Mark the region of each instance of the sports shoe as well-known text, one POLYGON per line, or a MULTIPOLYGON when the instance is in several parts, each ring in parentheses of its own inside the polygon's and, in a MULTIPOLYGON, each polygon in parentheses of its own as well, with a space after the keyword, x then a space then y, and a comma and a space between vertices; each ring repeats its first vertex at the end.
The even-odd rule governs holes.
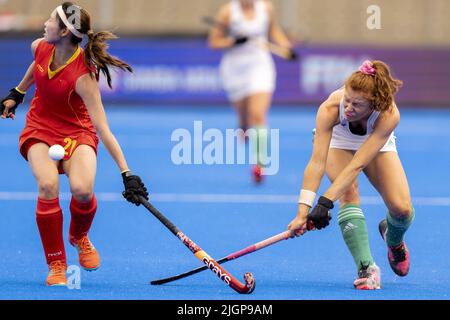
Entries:
POLYGON ((79 262, 82 267, 87 271, 93 271, 97 270, 100 266, 100 257, 97 251, 93 245, 90 241, 87 234, 80 239, 76 239, 70 236, 69 239, 70 244, 76 248, 78 252, 79 256, 79 262))
MULTIPOLYGON (((388 246, 388 260, 391 267, 395 274, 402 277, 406 276, 409 272, 410 266, 410 259, 409 252, 406 245, 404 241, 397 246, 388 246)), ((379 226, 379 230, 382 237, 385 242, 386 240, 386 234, 388 226, 386 218, 380 222, 379 226)))
POLYGON ((253 167, 252 170, 253 180, 254 178, 255 183, 259 184, 261 183, 263 178, 262 171, 263 170, 261 166, 257 165, 253 167))
POLYGON ((376 290, 381 289, 381 285, 380 268, 375 264, 367 266, 362 266, 358 273, 358 277, 354 283, 354 287, 358 290, 376 290))
POLYGON ((46 282, 47 286, 55 287, 58 286, 67 286, 67 278, 66 273, 67 269, 67 265, 65 261, 58 260, 58 261, 51 262, 48 267, 49 267, 49 273, 47 277, 46 282))

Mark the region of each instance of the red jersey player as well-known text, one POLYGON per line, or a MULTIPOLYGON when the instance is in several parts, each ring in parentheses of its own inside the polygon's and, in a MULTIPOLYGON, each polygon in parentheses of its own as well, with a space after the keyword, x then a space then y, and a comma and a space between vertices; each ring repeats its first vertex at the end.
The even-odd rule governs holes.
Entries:
POLYGON ((66 276, 67 265, 63 237, 63 219, 62 210, 59 204, 59 186, 58 173, 64 173, 68 176, 72 197, 70 205, 71 219, 69 234, 69 243, 78 250, 80 266, 90 271, 98 269, 100 265, 100 255, 87 237, 97 209, 97 203, 94 193, 94 182, 96 173, 98 136, 121 171, 125 188, 123 195, 128 201, 140 205, 139 196, 148 199, 148 192, 140 178, 131 173, 119 144, 110 130, 102 103, 97 80, 101 71, 107 78, 108 83, 111 87, 110 67, 133 71, 128 64, 108 54, 106 40, 115 39, 114 35, 108 32, 94 33, 91 29, 90 15, 87 11, 67 1, 54 11, 46 23, 44 38, 33 41, 32 48, 34 59, 22 81, 0 104, 1 117, 14 119, 16 107, 23 101, 27 89, 35 82, 36 92, 27 115, 26 126, 20 137, 20 151, 24 158, 28 161, 38 186, 38 196, 36 218, 49 270, 46 282, 48 286, 65 286, 67 281, 66 276), (49 146, 57 144, 64 146, 66 156, 60 161, 54 161, 48 155, 49 146), (84 50, 79 47, 84 37, 88 40, 84 50))

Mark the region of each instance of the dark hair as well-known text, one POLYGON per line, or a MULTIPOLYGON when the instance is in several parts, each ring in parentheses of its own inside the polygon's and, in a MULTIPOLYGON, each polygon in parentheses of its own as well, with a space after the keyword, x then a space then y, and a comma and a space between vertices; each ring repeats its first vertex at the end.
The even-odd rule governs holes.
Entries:
MULTIPOLYGON (((96 77, 98 81, 100 70, 107 79, 108 86, 112 88, 111 84, 112 80, 109 68, 112 67, 121 69, 125 71, 133 72, 131 66, 125 62, 117 58, 110 55, 107 51, 109 47, 107 43, 108 40, 117 39, 118 37, 111 32, 105 31, 94 33, 91 28, 91 19, 89 13, 84 9, 80 7, 80 28, 76 29, 82 34, 87 35, 88 41, 84 49, 85 59, 85 63, 90 71, 91 77, 96 77), (96 70, 95 75, 91 67, 94 66, 96 70)), ((71 2, 63 2, 62 7, 67 16, 73 14, 71 7, 76 6, 71 2)), ((71 42, 74 44, 78 44, 82 42, 82 39, 71 33, 71 42)), ((58 14, 59 26, 62 29, 68 29, 58 14)))
POLYGON ((346 81, 345 86, 351 88, 352 90, 362 92, 368 95, 375 111, 384 111, 390 109, 394 101, 394 96, 399 90, 403 84, 402 80, 394 79, 391 73, 389 66, 385 63, 381 61, 373 61, 372 63, 375 70, 375 75, 369 75, 359 71, 353 73, 346 81))

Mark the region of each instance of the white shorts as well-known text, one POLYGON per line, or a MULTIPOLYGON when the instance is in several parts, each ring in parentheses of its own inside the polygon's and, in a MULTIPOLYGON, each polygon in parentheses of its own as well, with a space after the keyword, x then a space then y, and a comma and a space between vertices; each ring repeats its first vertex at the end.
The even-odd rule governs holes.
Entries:
POLYGON ((253 94, 265 92, 268 93, 273 93, 276 85, 276 72, 274 62, 272 58, 269 54, 249 54, 240 56, 234 55, 225 55, 220 66, 220 71, 223 87, 227 94, 230 101, 235 102, 247 97, 253 94))

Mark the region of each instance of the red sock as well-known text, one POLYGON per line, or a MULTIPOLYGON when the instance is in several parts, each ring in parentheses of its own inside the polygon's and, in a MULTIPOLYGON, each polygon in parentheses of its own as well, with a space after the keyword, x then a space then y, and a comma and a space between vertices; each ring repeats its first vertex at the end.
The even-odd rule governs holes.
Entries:
POLYGON ((60 260, 65 262, 66 258, 63 237, 63 217, 62 210, 60 207, 58 198, 51 200, 38 199, 36 214, 36 219, 41 239, 46 257, 47 265, 54 261, 60 260))
POLYGON ((69 237, 72 237, 76 239, 79 239, 88 234, 94 218, 95 214, 97 210, 97 200, 94 194, 90 202, 84 203, 78 202, 73 196, 70 204, 71 218, 69 237))

